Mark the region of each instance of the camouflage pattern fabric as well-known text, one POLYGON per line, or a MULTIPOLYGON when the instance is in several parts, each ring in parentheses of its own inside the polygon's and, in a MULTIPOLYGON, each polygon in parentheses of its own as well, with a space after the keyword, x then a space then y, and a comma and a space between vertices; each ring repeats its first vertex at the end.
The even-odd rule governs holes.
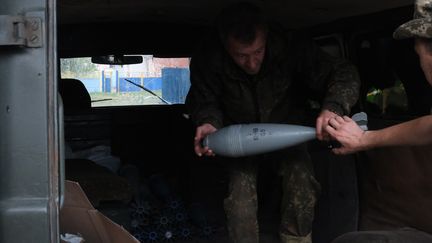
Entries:
POLYGON ((312 232, 312 224, 314 217, 314 208, 319 194, 320 188, 319 183, 315 180, 310 159, 307 153, 300 153, 298 154, 294 154, 297 158, 285 161, 281 165, 281 171, 283 192, 281 206, 281 217, 280 234, 282 235, 305 236, 312 232))
POLYGON ((280 123, 301 124, 307 107, 307 100, 311 98, 322 100, 321 109, 327 109, 342 115, 349 115, 351 108, 357 101, 359 94, 360 80, 356 67, 349 62, 345 60, 331 56, 322 50, 304 33, 288 32, 273 30, 268 33, 266 55, 259 73, 253 76, 248 75, 235 64, 223 48, 222 44, 214 40, 204 41, 203 45, 191 59, 190 70, 191 86, 186 99, 186 104, 193 122, 197 125, 209 123, 218 128, 233 124, 246 123, 280 123))
POLYGON ((432 38, 432 0, 417 0, 415 4, 414 16, 413 20, 406 23, 397 28, 393 34, 394 39, 402 39, 415 37, 428 38, 432 38))
POLYGON ((257 165, 254 161, 243 161, 245 163, 237 163, 230 167, 230 172, 229 195, 224 201, 224 207, 227 219, 227 226, 230 239, 235 243, 259 243, 259 230, 257 218, 257 194, 256 187, 257 165))
POLYGON ((281 242, 284 243, 312 243, 312 240, 311 233, 306 236, 299 237, 295 236, 281 234, 281 242))
POLYGON ((334 112, 340 115, 347 115, 351 109, 351 106, 356 103, 358 96, 358 91, 360 88, 360 82, 351 82, 351 86, 347 87, 344 80, 358 80, 356 69, 352 65, 343 62, 335 65, 337 70, 339 70, 339 76, 334 76, 334 81, 330 82, 327 88, 327 94, 323 102, 322 109, 326 109, 334 112), (342 113, 338 108, 338 106, 342 107, 342 113), (344 101, 338 103, 337 100, 344 101))
POLYGON ((304 149, 304 147, 299 147, 302 149, 292 149, 266 156, 245 159, 245 161, 233 164, 230 168, 230 177, 229 194, 224 203, 227 220, 228 231, 231 239, 234 243, 259 243, 259 228, 257 218, 257 200, 256 183, 258 163, 262 162, 267 163, 274 161, 279 162, 279 174, 282 178, 282 190, 280 236, 282 243, 311 243, 311 239, 310 235, 312 228, 312 223, 314 216, 314 209, 320 190, 320 186, 313 176, 312 165, 309 156, 304 149))
MULTIPOLYGON (((271 27, 268 34, 265 58, 258 75, 249 76, 237 66, 226 52, 217 36, 204 41, 191 60, 190 69, 191 86, 186 99, 186 105, 193 121, 198 126, 208 122, 217 128, 233 124, 248 123, 277 123, 302 124, 307 107, 308 97, 323 100, 321 108, 330 110, 341 115, 349 115, 351 108, 357 101, 359 94, 360 80, 357 70, 350 62, 330 55, 319 48, 308 36, 298 32, 288 32, 271 27)), ((302 241, 287 241, 283 243, 308 242, 308 235, 311 231, 314 214, 313 210, 318 195, 319 187, 313 176, 313 172, 310 160, 305 150, 290 149, 279 153, 251 158, 252 162, 239 158, 225 163, 234 165, 230 171, 230 183, 229 194, 224 203, 227 219, 228 230, 231 238, 235 243, 259 243, 259 228, 257 220, 257 200, 256 189, 257 163, 266 162, 266 159, 279 161, 280 165, 279 173, 283 178, 283 191, 281 211, 282 215, 280 233, 283 239, 296 237, 302 241)))

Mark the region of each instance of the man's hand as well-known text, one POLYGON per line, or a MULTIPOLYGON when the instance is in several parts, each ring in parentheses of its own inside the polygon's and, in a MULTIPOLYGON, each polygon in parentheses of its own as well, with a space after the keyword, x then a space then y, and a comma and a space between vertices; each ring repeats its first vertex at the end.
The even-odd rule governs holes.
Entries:
POLYGON ((365 149, 366 132, 361 129, 357 124, 357 123, 350 118, 346 116, 342 117, 337 117, 333 118, 329 121, 329 125, 325 128, 328 133, 336 140, 341 143, 342 147, 331 149, 336 154, 347 154, 356 152, 365 149))
POLYGON ((328 132, 327 133, 326 128, 329 124, 329 120, 333 118, 338 116, 337 114, 328 110, 322 110, 316 121, 316 127, 317 139, 320 140, 328 141, 330 140, 330 136, 328 132))
POLYGON ((199 156, 205 155, 208 156, 214 156, 215 154, 207 147, 202 147, 201 142, 206 136, 218 130, 212 125, 208 123, 204 123, 204 124, 198 127, 197 127, 195 136, 194 141, 194 147, 195 153, 199 156))

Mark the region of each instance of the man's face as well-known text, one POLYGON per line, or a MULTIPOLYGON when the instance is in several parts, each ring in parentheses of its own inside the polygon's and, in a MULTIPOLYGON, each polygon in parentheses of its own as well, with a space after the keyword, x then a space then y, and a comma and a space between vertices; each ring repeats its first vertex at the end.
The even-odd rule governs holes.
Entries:
POLYGON ((227 41, 226 46, 227 51, 237 65, 245 72, 250 75, 254 75, 259 72, 264 58, 265 53, 266 41, 266 35, 264 31, 258 31, 255 39, 252 43, 246 44, 232 37, 228 37, 227 41))
POLYGON ((421 67, 426 78, 430 85, 432 86, 432 40, 418 38, 415 42, 415 49, 419 57, 421 67))

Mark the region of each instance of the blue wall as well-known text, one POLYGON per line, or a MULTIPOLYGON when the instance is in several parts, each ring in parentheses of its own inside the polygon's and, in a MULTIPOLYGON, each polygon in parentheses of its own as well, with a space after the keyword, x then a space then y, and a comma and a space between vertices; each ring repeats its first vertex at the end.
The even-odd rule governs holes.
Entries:
POLYGON ((111 77, 105 77, 104 72, 102 72, 102 86, 100 79, 81 79, 86 88, 90 92, 104 92, 108 93, 113 92, 134 92, 143 91, 141 88, 124 80, 127 79, 148 89, 153 91, 158 90, 162 90, 162 98, 163 98, 171 103, 184 103, 185 99, 190 87, 190 73, 188 68, 162 68, 162 77, 140 78, 139 77, 129 78, 119 77, 117 72, 111 77))
POLYGON ((94 79, 81 79, 82 82, 85 86, 88 92, 101 92, 100 81, 100 79, 96 78, 94 79))
POLYGON ((121 78, 120 76, 119 81, 120 79, 119 85, 120 83, 120 92, 130 92, 143 91, 143 89, 124 80, 125 79, 127 79, 133 82, 153 91, 154 90, 160 90, 162 87, 162 78, 158 77, 154 78, 144 78, 143 80, 140 78, 121 78))
POLYGON ((190 73, 188 68, 162 68, 162 98, 172 103, 179 103, 183 104, 190 87, 190 73))

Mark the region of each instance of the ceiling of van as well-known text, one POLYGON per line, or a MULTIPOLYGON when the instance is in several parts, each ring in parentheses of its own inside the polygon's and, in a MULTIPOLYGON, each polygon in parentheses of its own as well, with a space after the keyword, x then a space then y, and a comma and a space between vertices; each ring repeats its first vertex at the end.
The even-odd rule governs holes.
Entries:
MULTIPOLYGON (((58 3, 59 12, 58 13, 60 24, 70 24, 86 22, 98 23, 103 22, 159 22, 190 23, 204 25, 211 23, 218 12, 222 7, 237 0, 59 0, 58 3)), ((262 6, 270 15, 273 20, 282 23, 287 27, 293 28, 302 27, 306 27, 329 22, 340 18, 378 12, 388 9, 396 8, 413 4, 413 0, 262 0, 254 2, 262 6)))

